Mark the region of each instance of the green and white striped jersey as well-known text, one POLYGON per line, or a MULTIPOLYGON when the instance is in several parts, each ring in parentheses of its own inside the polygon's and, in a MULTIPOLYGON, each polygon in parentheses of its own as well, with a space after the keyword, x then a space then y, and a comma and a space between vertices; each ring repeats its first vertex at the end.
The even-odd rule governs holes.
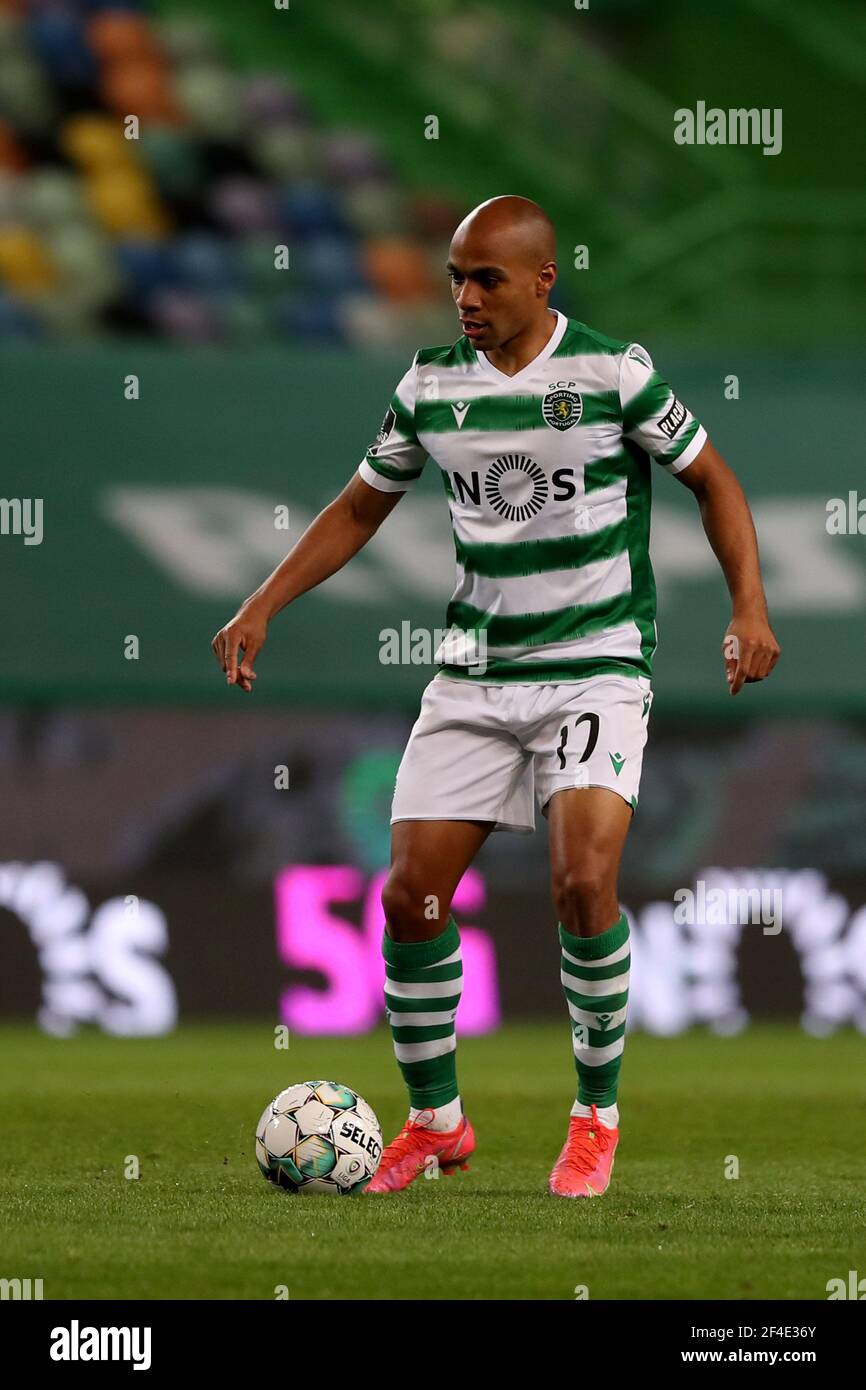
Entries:
POLYGON ((685 468, 701 450, 707 433, 655 370, 644 347, 612 340, 559 313, 555 330, 543 351, 515 376, 504 375, 463 336, 451 346, 421 349, 397 387, 379 433, 358 470, 368 484, 385 491, 404 491, 415 485, 429 456, 440 468, 449 502, 457 560, 457 584, 446 614, 450 632, 441 654, 442 674, 494 684, 515 681, 573 681, 604 673, 649 676, 656 643, 655 588, 649 556, 651 458, 673 474, 685 468))

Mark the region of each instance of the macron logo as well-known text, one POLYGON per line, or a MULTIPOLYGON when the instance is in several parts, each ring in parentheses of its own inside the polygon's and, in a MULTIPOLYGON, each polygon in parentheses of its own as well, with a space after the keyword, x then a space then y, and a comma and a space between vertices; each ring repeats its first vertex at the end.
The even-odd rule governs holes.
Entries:
POLYGON ((69 1327, 54 1327, 51 1334, 50 1358, 56 1361, 132 1361, 134 1370, 148 1370, 151 1365, 151 1343, 152 1329, 148 1327, 108 1327, 80 1326, 78 1319, 73 1319, 69 1327))
POLYGON ((458 429, 461 429, 469 408, 469 403, 465 403, 461 401, 456 403, 452 403, 451 407, 454 414, 458 429))

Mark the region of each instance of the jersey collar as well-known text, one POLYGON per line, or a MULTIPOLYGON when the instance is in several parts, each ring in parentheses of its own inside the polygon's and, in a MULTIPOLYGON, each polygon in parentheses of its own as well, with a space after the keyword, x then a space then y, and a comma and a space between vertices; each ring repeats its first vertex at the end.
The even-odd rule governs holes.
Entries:
POLYGON ((502 372, 491 363, 484 352, 475 349, 477 364, 484 375, 501 384, 504 383, 512 386, 523 379, 551 357, 560 343, 566 331, 568 323, 567 317, 558 310, 554 310, 557 316, 557 323, 549 340, 541 352, 524 367, 514 375, 510 376, 502 372))

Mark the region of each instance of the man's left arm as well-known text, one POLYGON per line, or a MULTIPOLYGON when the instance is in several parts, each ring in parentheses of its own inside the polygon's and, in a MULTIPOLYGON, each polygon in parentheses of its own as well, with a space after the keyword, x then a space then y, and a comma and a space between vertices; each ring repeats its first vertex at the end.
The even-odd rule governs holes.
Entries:
POLYGON ((732 602, 733 612, 722 647, 730 693, 735 696, 744 684, 765 679, 774 668, 781 650, 770 626, 760 569, 756 532, 748 504, 737 478, 708 439, 692 462, 675 475, 696 497, 706 535, 723 571, 732 602))

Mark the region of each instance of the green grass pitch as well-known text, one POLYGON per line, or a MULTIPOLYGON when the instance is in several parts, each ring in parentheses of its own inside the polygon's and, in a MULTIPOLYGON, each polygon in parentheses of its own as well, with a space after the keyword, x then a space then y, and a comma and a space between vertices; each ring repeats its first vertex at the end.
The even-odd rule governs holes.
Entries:
POLYGON ((265 1104, 285 1085, 314 1076, 345 1081, 371 1101, 389 1140, 407 1113, 386 1031, 357 1039, 296 1039, 277 1052, 268 1024, 187 1025, 166 1040, 117 1040, 89 1032, 67 1042, 45 1038, 29 1027, 2 1027, 0 1206, 4 1212, 2 1277, 43 1278, 45 1298, 272 1299, 281 1284, 293 1299, 571 1299, 586 1284, 590 1299, 826 1299, 826 1280, 866 1268, 866 1208, 862 1162, 866 1141, 862 1037, 849 1030, 820 1041, 787 1026, 757 1026, 731 1040, 698 1031, 670 1040, 635 1034, 628 1038, 620 1091, 621 1137, 612 1184, 604 1199, 569 1202, 546 1194, 546 1178, 563 1140, 574 1087, 568 1023, 512 1024, 494 1036, 460 1043, 461 1089, 480 1144, 469 1173, 419 1181, 399 1196, 338 1198, 285 1196, 261 1179, 253 1159, 253 1128, 265 1104), (126 1155, 140 1158, 140 1179, 124 1178, 126 1155), (739 1179, 723 1176, 729 1155, 739 1159, 739 1179))

